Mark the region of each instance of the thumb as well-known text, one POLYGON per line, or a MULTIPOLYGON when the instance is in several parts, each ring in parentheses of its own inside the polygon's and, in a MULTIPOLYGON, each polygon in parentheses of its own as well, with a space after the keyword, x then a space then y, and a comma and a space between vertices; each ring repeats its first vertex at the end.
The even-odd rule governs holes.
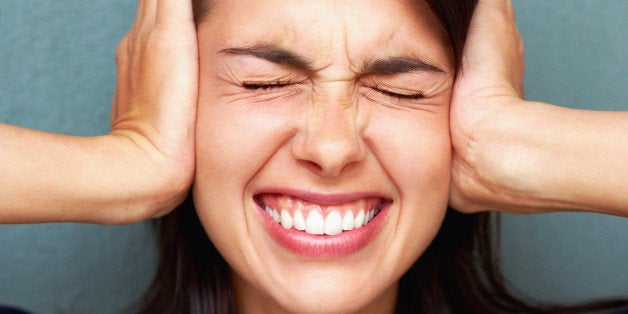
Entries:
POLYGON ((194 19, 192 5, 192 0, 159 0, 157 7, 157 12, 156 23, 162 23, 167 25, 185 23, 190 24, 194 24, 194 19))
MULTIPOLYGON (((523 58, 523 43, 514 21, 514 10, 512 4, 509 0, 479 0, 469 27, 469 31, 465 45, 459 79, 468 76, 473 77, 473 84, 498 86, 509 85, 521 96, 522 92, 524 63, 523 58)), ((472 89, 479 86, 466 86, 472 89)))

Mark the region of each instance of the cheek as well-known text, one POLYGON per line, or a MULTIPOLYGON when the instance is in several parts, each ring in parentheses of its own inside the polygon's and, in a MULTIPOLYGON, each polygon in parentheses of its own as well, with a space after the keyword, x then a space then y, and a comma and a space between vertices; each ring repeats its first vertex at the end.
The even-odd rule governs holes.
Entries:
POLYGON ((275 151, 291 138, 296 129, 294 126, 295 114, 291 112, 290 107, 275 103, 273 108, 266 104, 242 104, 226 102, 217 97, 201 97, 199 103, 196 134, 197 170, 197 183, 202 180, 212 182, 223 187, 232 186, 242 186, 247 183, 272 155, 275 151))
POLYGON ((210 79, 201 78, 201 89, 199 93, 199 104, 197 114, 196 145, 196 172, 194 188, 194 196, 200 215, 211 217, 207 222, 216 224, 215 221, 232 221, 244 219, 242 211, 234 210, 242 207, 247 200, 245 196, 247 185, 250 181, 281 146, 292 137, 295 114, 293 108, 299 108, 292 104, 277 102, 270 104, 235 102, 223 96, 214 88, 210 79))
POLYGON ((382 165, 400 190, 404 197, 418 193, 427 193, 435 195, 447 195, 449 186, 451 158, 451 143, 449 131, 449 116, 447 103, 443 102, 443 106, 432 112, 409 112, 385 110, 373 114, 368 137, 372 143, 371 147, 382 165))
POLYGON ((433 238, 440 227, 443 218, 446 211, 449 192, 451 161, 451 145, 449 133, 448 107, 438 112, 414 115, 392 112, 380 113, 378 119, 374 119, 371 127, 373 150, 382 166, 398 190, 400 199, 400 210, 396 232, 398 237, 406 239, 399 251, 401 255, 406 256, 404 260, 411 261, 415 260, 433 238))

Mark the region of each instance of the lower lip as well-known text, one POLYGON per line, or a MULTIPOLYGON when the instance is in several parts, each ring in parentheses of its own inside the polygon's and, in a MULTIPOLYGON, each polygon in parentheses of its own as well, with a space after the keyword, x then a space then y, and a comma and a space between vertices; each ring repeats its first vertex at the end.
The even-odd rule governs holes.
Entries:
POLYGON ((293 228, 289 229, 284 228, 270 217, 259 205, 257 205, 258 211, 265 226, 275 241, 288 250, 293 253, 304 257, 321 259, 330 258, 337 258, 350 255, 362 249, 368 245, 380 229, 387 214, 391 203, 386 203, 382 207, 380 212, 369 223, 362 227, 343 232, 337 235, 313 235, 293 228))

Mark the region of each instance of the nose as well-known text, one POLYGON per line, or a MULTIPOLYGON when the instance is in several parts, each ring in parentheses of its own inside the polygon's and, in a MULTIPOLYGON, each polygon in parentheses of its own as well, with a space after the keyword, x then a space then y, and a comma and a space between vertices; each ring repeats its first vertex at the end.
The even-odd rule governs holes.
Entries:
POLYGON ((333 178, 338 177, 365 158, 366 152, 361 135, 361 128, 358 117, 357 109, 351 106, 331 105, 316 105, 309 108, 304 125, 297 140, 293 142, 292 151, 293 156, 303 165, 311 171, 324 178, 333 178))

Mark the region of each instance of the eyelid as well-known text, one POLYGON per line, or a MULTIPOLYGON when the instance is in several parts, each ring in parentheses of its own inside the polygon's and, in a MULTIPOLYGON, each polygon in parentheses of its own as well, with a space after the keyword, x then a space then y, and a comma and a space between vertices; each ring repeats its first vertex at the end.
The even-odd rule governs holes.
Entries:
POLYGON ((382 88, 379 84, 374 84, 376 85, 369 87, 372 89, 384 95, 389 97, 394 98, 401 100, 414 100, 421 99, 425 98, 425 95, 423 91, 419 91, 415 93, 410 94, 406 94, 394 92, 389 90, 389 89, 382 88))
POLYGON ((284 81, 278 80, 276 81, 245 81, 241 83, 241 86, 245 89, 250 90, 269 89, 285 87, 293 84, 296 82, 289 80, 284 81))
MULTIPOLYGON (((298 83, 294 81, 288 80, 284 81, 278 80, 276 81, 260 81, 262 82, 252 81, 248 82, 246 81, 242 82, 241 86, 245 89, 250 91, 263 90, 279 89, 285 87, 298 83)), ((399 100, 416 100, 425 98, 425 94, 421 91, 411 94, 405 94, 393 92, 387 89, 381 88, 379 84, 374 85, 370 88, 385 96, 398 99, 399 100)))

